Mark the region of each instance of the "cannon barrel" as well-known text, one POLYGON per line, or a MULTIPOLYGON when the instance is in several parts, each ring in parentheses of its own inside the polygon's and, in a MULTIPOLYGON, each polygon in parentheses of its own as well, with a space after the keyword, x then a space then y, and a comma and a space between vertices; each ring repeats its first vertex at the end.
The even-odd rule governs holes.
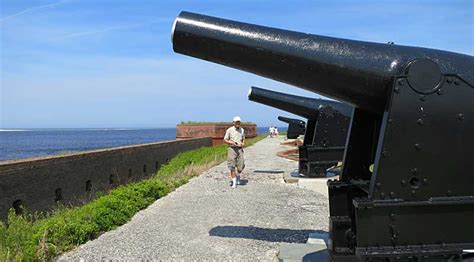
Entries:
POLYGON ((350 117, 352 110, 349 106, 333 101, 321 99, 310 98, 287 94, 256 87, 251 87, 248 94, 249 100, 263 104, 289 112, 307 119, 317 120, 319 111, 320 108, 329 106, 347 116, 350 117))
POLYGON ((228 20, 187 12, 182 12, 174 22, 172 34, 173 48, 175 52, 236 68, 289 84, 345 102, 359 108, 380 114, 384 108, 392 77, 405 74, 406 67, 415 59, 427 58, 437 62, 440 74, 455 74, 474 86, 474 61, 471 56, 438 50, 423 48, 349 40, 303 33, 261 26, 228 20))
POLYGON ((303 126, 305 126, 305 122, 302 120, 291 118, 280 116, 279 115, 277 119, 283 122, 290 124, 295 124, 303 126))
POLYGON ((278 116, 278 120, 279 120, 288 124, 287 134, 287 138, 290 139, 295 139, 299 137, 300 135, 304 135, 306 130, 306 125, 305 121, 299 120, 300 119, 289 118, 281 116, 278 116))

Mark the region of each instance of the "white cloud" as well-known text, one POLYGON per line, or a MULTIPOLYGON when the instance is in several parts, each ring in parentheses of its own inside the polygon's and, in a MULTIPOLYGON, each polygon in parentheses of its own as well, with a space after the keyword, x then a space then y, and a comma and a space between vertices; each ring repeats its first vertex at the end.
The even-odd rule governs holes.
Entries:
POLYGON ((57 6, 69 2, 66 0, 60 0, 60 1, 52 3, 36 6, 28 8, 13 14, 0 18, 0 24, 4 23, 4 22, 19 16, 35 11, 42 9, 55 7, 57 6))
POLYGON ((146 25, 150 25, 156 23, 167 22, 171 19, 167 18, 158 18, 146 22, 123 25, 107 27, 97 30, 92 30, 73 33, 67 34, 56 38, 56 40, 61 40, 65 39, 81 37, 98 34, 102 34, 107 33, 112 31, 123 30, 141 27, 146 25))

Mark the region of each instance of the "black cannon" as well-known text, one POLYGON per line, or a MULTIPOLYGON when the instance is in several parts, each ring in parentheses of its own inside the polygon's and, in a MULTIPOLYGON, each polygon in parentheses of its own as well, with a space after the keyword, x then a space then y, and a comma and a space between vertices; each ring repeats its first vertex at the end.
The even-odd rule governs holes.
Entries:
POLYGON ((287 134, 287 138, 290 139, 295 139, 299 137, 300 135, 304 135, 306 128, 305 129, 306 124, 305 121, 297 119, 280 116, 278 116, 278 120, 279 120, 288 124, 287 134))
POLYGON ((330 211, 330 231, 329 252, 334 261, 448 261, 460 260, 464 249, 474 249, 474 135, 474 57, 456 53, 432 49, 348 40, 282 30, 182 12, 174 24, 173 45, 176 52, 211 61, 291 84, 354 105, 354 109, 344 157, 343 169, 340 179, 328 182, 330 211))
POLYGON ((299 146, 299 166, 298 171, 300 175, 311 177, 324 177, 326 169, 342 161, 352 110, 350 106, 334 101, 310 98, 277 92, 256 87, 252 87, 249 92, 248 96, 249 100, 270 106, 298 115, 307 119, 307 124, 304 138, 303 145, 299 146))

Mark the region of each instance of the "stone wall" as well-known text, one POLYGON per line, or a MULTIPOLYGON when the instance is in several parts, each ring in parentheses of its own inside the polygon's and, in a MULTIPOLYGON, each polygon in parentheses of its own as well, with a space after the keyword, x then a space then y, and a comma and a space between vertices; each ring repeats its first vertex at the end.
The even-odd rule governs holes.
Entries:
POLYGON ((75 204, 87 202, 94 192, 107 190, 122 184, 143 179, 152 175, 165 163, 179 153, 205 146, 212 146, 211 138, 202 138, 154 143, 83 152, 65 155, 12 161, 5 161, 0 163, 0 219, 5 219, 10 208, 14 207, 18 212, 22 212, 20 205, 24 206, 29 211, 45 211, 50 210, 59 204, 75 204))
MULTIPOLYGON (((212 137, 213 145, 222 144, 223 142, 223 138, 227 129, 232 126, 232 123, 225 124, 217 123, 210 123, 208 124, 178 124, 176 128, 176 138, 179 139, 195 138, 200 137, 212 137)), ((257 126, 254 124, 243 124, 241 125, 244 129, 246 138, 252 138, 257 136, 257 126)))

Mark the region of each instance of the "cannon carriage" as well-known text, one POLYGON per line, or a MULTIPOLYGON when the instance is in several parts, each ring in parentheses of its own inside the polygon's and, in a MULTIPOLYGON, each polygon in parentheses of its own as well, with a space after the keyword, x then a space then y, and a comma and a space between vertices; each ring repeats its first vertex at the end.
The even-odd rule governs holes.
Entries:
POLYGON ((474 160, 474 57, 462 54, 433 49, 349 40, 308 34, 254 25, 185 12, 175 20, 172 39, 175 52, 239 69, 286 83, 344 102, 354 107, 344 157, 342 174, 338 180, 328 181, 330 213, 330 239, 328 249, 333 261, 461 261, 463 249, 474 249, 474 160))

